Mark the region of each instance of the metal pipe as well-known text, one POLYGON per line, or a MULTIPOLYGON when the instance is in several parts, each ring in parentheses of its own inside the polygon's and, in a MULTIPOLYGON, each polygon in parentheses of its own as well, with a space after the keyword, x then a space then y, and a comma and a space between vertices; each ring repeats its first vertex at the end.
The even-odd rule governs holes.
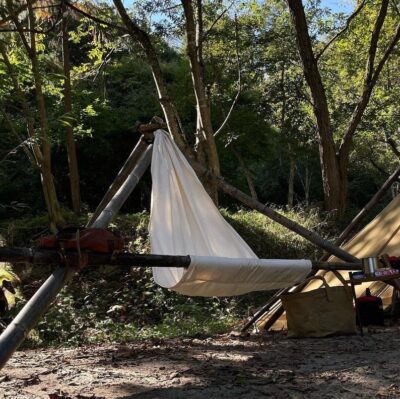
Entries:
MULTIPOLYGON (((106 253, 84 252, 81 255, 85 257, 85 266, 107 265, 149 267, 188 267, 191 262, 191 255, 168 255, 146 254, 135 254, 127 252, 117 252, 112 254, 106 253)), ((58 264, 65 262, 70 265, 80 265, 80 254, 76 251, 69 251, 62 255, 58 251, 52 250, 34 250, 27 248, 16 248, 0 247, 0 262, 11 262, 15 261, 24 262, 29 262, 35 264, 58 264)), ((356 263, 346 262, 332 262, 312 261, 312 270, 364 270, 361 262, 356 263)), ((212 257, 207 257, 208 260, 212 261, 212 257)))
POLYGON ((67 282, 72 278, 75 273, 75 269, 66 267, 62 267, 55 270, 45 282, 26 304, 23 308, 0 336, 0 369, 3 367, 14 352, 23 341, 31 329, 37 322, 42 315, 48 308, 57 295, 67 282))
POLYGON ((98 218, 100 214, 112 199, 113 197, 121 187, 132 171, 135 167, 150 144, 154 137, 151 131, 145 135, 142 135, 140 139, 134 148, 112 183, 104 196, 90 219, 85 227, 92 227, 92 225, 98 218))
POLYGON ((113 218, 119 211, 129 196, 137 185, 150 164, 152 156, 152 145, 148 145, 144 152, 143 152, 136 165, 125 181, 106 206, 100 213, 95 221, 90 226, 94 228, 105 226, 109 224, 113 218))

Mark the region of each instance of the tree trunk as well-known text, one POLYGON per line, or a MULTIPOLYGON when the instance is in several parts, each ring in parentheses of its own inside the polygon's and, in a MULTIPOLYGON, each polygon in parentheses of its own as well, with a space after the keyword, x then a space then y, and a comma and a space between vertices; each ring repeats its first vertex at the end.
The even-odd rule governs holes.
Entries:
POLYGON ((45 199, 49 215, 50 223, 50 227, 53 232, 64 226, 65 222, 63 217, 61 211, 57 197, 56 189, 54 184, 54 180, 53 176, 51 172, 51 166, 46 158, 41 165, 40 169, 41 171, 41 180, 45 199))
POLYGON ((43 157, 43 161, 40 166, 41 172, 42 184, 49 214, 50 224, 53 230, 64 225, 64 221, 59 204, 54 183, 54 180, 51 171, 51 145, 48 133, 48 123, 45 102, 42 87, 42 79, 37 58, 36 46, 35 21, 34 11, 31 4, 28 1, 28 10, 30 33, 30 51, 28 52, 31 62, 31 67, 34 79, 35 91, 39 114, 40 130, 40 137, 43 157))
MULTIPOLYGON (((187 50, 190 62, 192 80, 197 106, 197 124, 196 135, 198 142, 198 148, 203 151, 206 156, 206 164, 215 176, 220 176, 220 167, 218 154, 215 141, 211 118, 210 102, 206 90, 204 79, 204 72, 202 48, 203 33, 202 12, 202 1, 198 0, 196 8, 197 14, 197 21, 195 17, 192 0, 182 0, 182 4, 184 9, 187 44, 187 50)), ((218 190, 214 180, 209 180, 204 182, 205 187, 214 202, 218 205, 218 190)))
POLYGON ((250 192, 253 199, 258 201, 258 198, 257 193, 255 187, 250 169, 247 166, 242 156, 233 143, 230 146, 231 150, 236 157, 242 169, 246 179, 249 189, 250 192))
POLYGON ((188 158, 193 158, 193 152, 189 147, 180 129, 179 118, 176 109, 169 96, 166 84, 163 77, 157 54, 148 34, 139 27, 129 16, 121 0, 113 0, 114 3, 128 32, 133 39, 138 42, 144 53, 151 70, 156 87, 159 101, 167 123, 169 131, 177 145, 185 154, 188 158))
POLYGON ((67 6, 62 2, 62 11, 63 15, 62 20, 62 36, 64 83, 64 107, 66 119, 66 125, 65 129, 66 137, 66 144, 68 159, 71 196, 72 204, 72 208, 75 214, 79 214, 81 205, 80 190, 80 181, 76 148, 72 123, 72 98, 71 79, 70 72, 71 68, 70 63, 69 36, 68 29, 67 6))
POLYGON ((386 62, 400 40, 400 24, 398 24, 395 32, 381 58, 375 68, 378 44, 387 13, 389 0, 381 0, 380 6, 371 35, 366 66, 362 93, 354 110, 343 136, 339 149, 336 150, 333 138, 327 101, 316 59, 313 52, 302 1, 298 0, 287 0, 296 32, 297 43, 303 66, 305 78, 310 89, 313 101, 313 109, 317 122, 319 139, 320 157, 326 208, 332 211, 336 211, 339 215, 343 213, 346 207, 348 183, 348 170, 350 154, 353 142, 353 137, 371 97, 373 89, 386 62))
POLYGON ((288 184, 288 197, 287 204, 291 209, 294 204, 294 183, 296 167, 295 161, 293 157, 292 151, 292 147, 288 136, 288 132, 286 126, 286 112, 287 102, 285 86, 285 78, 286 66, 284 61, 282 64, 280 85, 281 83, 282 101, 281 118, 280 125, 281 133, 287 137, 288 143, 288 149, 290 162, 288 184))
POLYGON ((37 138, 35 134, 34 118, 30 111, 29 106, 20 87, 13 67, 10 62, 4 45, 0 46, 4 61, 11 76, 16 94, 20 97, 24 115, 27 123, 28 135, 35 140, 32 145, 36 161, 40 170, 42 186, 50 222, 50 226, 53 231, 64 225, 64 221, 59 204, 54 183, 53 177, 51 173, 51 146, 48 135, 48 126, 45 102, 42 87, 42 81, 37 58, 36 48, 35 17, 31 2, 27 2, 28 16, 30 32, 30 44, 25 36, 24 31, 17 17, 13 12, 12 0, 8 0, 7 5, 13 21, 30 60, 35 88, 35 95, 39 113, 40 131, 39 135, 40 145, 37 144, 37 138))
POLYGON ((294 183, 295 177, 296 165, 295 161, 291 156, 290 161, 290 167, 288 183, 288 205, 291 209, 292 208, 294 204, 294 183))
POLYGON ((303 66, 304 74, 312 95, 313 103, 313 109, 317 124, 317 130, 319 138, 319 148, 325 203, 327 210, 338 212, 340 215, 344 212, 346 204, 347 175, 341 175, 333 137, 329 111, 325 90, 323 86, 316 59, 313 52, 304 10, 301 0, 287 0, 291 14, 293 24, 296 31, 296 40, 303 66))

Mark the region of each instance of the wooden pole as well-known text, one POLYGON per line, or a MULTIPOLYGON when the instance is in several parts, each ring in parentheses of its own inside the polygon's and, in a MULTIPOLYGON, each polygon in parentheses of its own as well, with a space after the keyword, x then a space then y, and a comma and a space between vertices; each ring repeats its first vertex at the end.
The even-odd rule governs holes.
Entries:
POLYGON ((85 227, 91 227, 94 222, 98 218, 101 213, 121 187, 128 177, 149 145, 149 141, 143 134, 135 147, 122 167, 117 176, 111 185, 101 201, 90 219, 85 227))
POLYGON ((321 237, 316 233, 307 229, 299 224, 291 220, 253 198, 231 185, 225 182, 222 178, 213 176, 205 167, 195 161, 191 161, 193 167, 199 175, 207 175, 211 178, 215 179, 220 190, 252 209, 254 209, 267 216, 271 219, 303 237, 304 238, 321 248, 333 254, 344 261, 349 262, 358 263, 359 259, 321 237))
MULTIPOLYGON (((64 264, 70 267, 82 267, 100 265, 135 266, 140 267, 181 267, 185 268, 189 266, 191 262, 191 255, 167 255, 145 254, 134 254, 127 252, 104 253, 69 251, 64 253, 54 250, 23 248, 18 248, 0 247, 0 262, 28 262, 32 264, 64 264)), ((330 262, 312 261, 312 268, 318 270, 362 270, 362 266, 361 262, 356 263, 346 262, 330 262)), ((211 262, 213 258, 207 257, 211 262)))
MULTIPOLYGON (((0 369, 3 367, 14 352, 23 341, 28 333, 46 311, 63 287, 71 281, 74 275, 79 269, 84 259, 76 254, 74 260, 73 255, 62 256, 58 253, 53 253, 42 251, 34 251, 25 248, 20 251, 17 249, 3 249, 3 259, 12 259, 11 252, 14 253, 15 259, 19 257, 19 261, 30 259, 30 261, 41 261, 38 263, 56 263, 62 266, 59 269, 55 270, 35 294, 25 305, 19 313, 0 336, 0 369)), ((127 160, 116 179, 108 191, 89 222, 88 225, 95 224, 99 228, 106 227, 109 219, 110 218, 104 217, 97 223, 97 219, 124 183, 140 160, 144 158, 149 151, 148 147, 150 143, 148 139, 143 135, 127 160)), ((120 201, 115 201, 114 206, 120 205, 120 201)), ((109 211, 113 214, 113 208, 110 206, 109 211)))
POLYGON ((354 218, 351 222, 343 231, 335 242, 336 245, 340 245, 347 239, 350 234, 355 228, 359 226, 362 221, 368 213, 379 201, 383 197, 400 175, 400 162, 395 171, 388 178, 377 192, 371 199, 354 218))
POLYGON ((120 187, 111 198, 108 203, 91 224, 91 227, 95 228, 108 225, 114 217, 119 211, 141 179, 143 175, 151 163, 152 153, 152 146, 150 143, 138 159, 137 163, 120 187))
POLYGON ((29 332, 48 308, 57 295, 61 290, 72 278, 77 269, 70 267, 61 267, 56 269, 39 289, 24 306, 18 314, 2 333, 0 337, 0 370, 6 363, 25 338, 29 332))

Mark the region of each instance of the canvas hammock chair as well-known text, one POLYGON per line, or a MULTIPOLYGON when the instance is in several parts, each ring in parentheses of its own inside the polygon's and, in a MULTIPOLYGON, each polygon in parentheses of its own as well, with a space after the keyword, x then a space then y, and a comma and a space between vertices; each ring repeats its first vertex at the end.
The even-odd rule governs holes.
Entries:
POLYGON ((165 130, 157 130, 154 135, 153 153, 151 165, 152 181, 152 191, 149 233, 152 253, 157 254, 183 255, 191 254, 192 262, 188 268, 153 268, 153 276, 157 284, 183 294, 193 296, 227 296, 238 295, 253 291, 278 289, 303 280, 311 270, 312 262, 308 260, 259 259, 247 244, 225 220, 205 190, 191 166, 165 130))

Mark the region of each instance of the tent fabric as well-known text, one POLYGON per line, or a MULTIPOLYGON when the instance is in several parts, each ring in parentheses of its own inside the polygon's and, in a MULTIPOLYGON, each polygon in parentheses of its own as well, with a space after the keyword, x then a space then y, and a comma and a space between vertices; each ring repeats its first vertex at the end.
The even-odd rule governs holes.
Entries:
POLYGON ((153 268, 153 275, 157 284, 183 294, 194 296, 230 296, 258 290, 268 290, 280 288, 300 281, 311 271, 311 262, 307 260, 258 260, 257 256, 240 236, 225 220, 219 212, 184 156, 166 132, 162 130, 156 130, 155 136, 151 169, 153 183, 152 187, 151 210, 149 229, 150 234, 151 252, 155 254, 184 255, 191 254, 192 262, 188 268, 153 268))
POLYGON ((179 282, 179 292, 188 295, 193 295, 193 292, 201 296, 217 296, 238 295, 253 291, 270 290, 287 286, 287 282, 293 281, 294 276, 298 274, 303 277, 310 271, 311 263, 307 260, 300 260, 292 261, 277 259, 261 259, 235 258, 204 256, 191 256, 191 262, 189 268, 179 282))
MULTIPOLYGON (((400 256, 400 195, 397 195, 387 206, 384 210, 342 247, 351 254, 360 258, 377 256, 386 253, 393 256, 400 256)), ((385 306, 391 303, 393 288, 385 283, 376 281, 378 282, 370 282, 355 286, 356 296, 364 295, 366 288, 370 288, 372 295, 380 296, 385 306)), ((321 272, 317 274, 323 274, 329 285, 342 285, 332 272, 321 272)), ((279 329, 286 328, 286 317, 284 313, 274 325, 272 329, 279 329)), ((305 287, 303 291, 309 291, 320 287, 319 281, 313 281, 305 287)), ((336 262, 340 262, 341 260, 333 256, 327 261, 336 262)), ((259 326, 264 325, 268 318, 266 317, 259 321, 259 326)), ((340 272, 345 279, 349 278, 348 272, 340 272)))

